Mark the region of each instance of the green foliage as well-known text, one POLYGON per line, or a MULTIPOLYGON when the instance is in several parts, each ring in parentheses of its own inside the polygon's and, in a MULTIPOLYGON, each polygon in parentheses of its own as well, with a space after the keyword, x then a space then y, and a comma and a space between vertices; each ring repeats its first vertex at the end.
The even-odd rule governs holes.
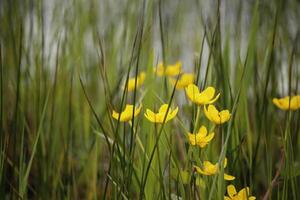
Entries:
MULTIPOLYGON (((258 199, 300 199, 299 189, 300 111, 282 111, 271 102, 273 98, 299 94, 300 73, 299 60, 299 30, 300 6, 297 0, 281 1, 251 0, 243 1, 153 0, 147 1, 127 0, 123 1, 99 0, 48 1, 40 0, 2 0, 0 4, 0 119, 1 126, 0 143, 0 199, 223 199, 228 185, 233 184, 238 188, 250 187, 250 193, 258 199), (213 125, 205 116, 203 108, 190 102, 183 90, 177 90, 167 77, 157 75, 153 72, 158 63, 173 64, 178 60, 182 60, 184 72, 194 73, 196 77, 195 84, 202 90, 212 85, 221 96, 215 104, 218 109, 228 109, 231 114, 230 121, 221 125, 213 125), (166 123, 156 124, 150 122, 143 116, 147 109, 157 112, 161 104, 169 104, 171 108, 179 106, 179 112, 175 118, 166 123), (205 148, 190 145, 187 135, 198 131, 200 125, 205 125, 210 132, 215 131, 215 137, 205 148), (129 123, 114 119, 111 114, 113 110, 121 112, 126 104, 143 105, 142 112, 129 123), (208 176, 197 173, 195 166, 202 167, 205 160, 219 164, 219 174, 208 176), (127 91, 125 83, 131 78, 136 78, 141 71, 146 72, 146 78, 142 86, 131 92, 127 91), (224 181, 224 172, 236 176, 234 181, 224 181), (225 156, 228 160, 228 167, 222 168, 225 156)), ((181 77, 174 76, 177 82, 181 77)))

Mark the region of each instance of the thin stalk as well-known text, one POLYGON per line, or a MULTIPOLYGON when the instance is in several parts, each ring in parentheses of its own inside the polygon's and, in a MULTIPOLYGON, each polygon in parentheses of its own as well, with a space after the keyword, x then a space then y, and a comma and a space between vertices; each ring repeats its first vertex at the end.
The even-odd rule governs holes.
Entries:
MULTIPOLYGON (((145 177, 143 172, 142 181, 142 185, 141 185, 139 198, 142 199, 144 195, 144 189, 147 182, 148 175, 151 164, 153 160, 154 155, 158 145, 159 139, 162 133, 164 127, 168 112, 169 112, 170 106, 174 97, 176 89, 176 86, 179 79, 179 76, 177 76, 177 78, 173 88, 172 94, 170 99, 168 103, 168 107, 165 115, 164 118, 163 122, 158 133, 158 135, 153 148, 151 152, 150 159, 150 160, 147 165, 145 175, 145 177)), ((144 168, 143 171, 144 173, 144 168)))

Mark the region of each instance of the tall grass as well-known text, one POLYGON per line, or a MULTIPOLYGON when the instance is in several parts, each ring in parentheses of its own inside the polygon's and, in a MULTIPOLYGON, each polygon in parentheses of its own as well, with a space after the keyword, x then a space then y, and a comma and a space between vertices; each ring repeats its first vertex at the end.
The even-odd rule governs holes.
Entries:
POLYGON ((238 190, 249 186, 251 195, 259 199, 300 199, 299 187, 300 111, 281 111, 272 102, 273 98, 299 94, 299 31, 300 3, 295 0, 281 1, 250 0, 246 1, 156 0, 144 1, 75 0, 71 1, 3 0, 0 4, 0 117, 1 126, 0 147, 0 199, 225 199, 227 185, 234 184, 238 190), (191 103, 183 90, 175 89, 181 76, 174 76, 175 85, 165 76, 157 76, 154 72, 160 62, 172 64, 179 60, 183 62, 183 71, 195 74, 195 84, 202 90, 211 85, 222 95, 215 104, 218 108, 231 110, 230 121, 221 125, 214 125, 206 119, 203 108, 191 103), (162 124, 151 123, 143 116, 146 109, 157 111, 164 102, 169 105, 167 110, 179 107, 179 111, 175 118, 168 122, 166 115, 162 124), (188 132, 197 132, 201 125, 205 125, 210 132, 215 131, 215 137, 204 149, 190 145, 187 136, 188 132), (126 104, 143 105, 141 113, 129 123, 112 117, 113 110, 121 112, 126 104), (205 160, 218 163, 220 172, 213 176, 205 176, 196 172, 194 166, 202 166, 205 160), (142 87, 128 92, 128 80, 139 76, 142 71, 147 73, 142 87), (224 172, 233 175, 237 178, 232 181, 224 181, 224 172), (228 167, 223 171, 223 160, 228 158, 228 167))

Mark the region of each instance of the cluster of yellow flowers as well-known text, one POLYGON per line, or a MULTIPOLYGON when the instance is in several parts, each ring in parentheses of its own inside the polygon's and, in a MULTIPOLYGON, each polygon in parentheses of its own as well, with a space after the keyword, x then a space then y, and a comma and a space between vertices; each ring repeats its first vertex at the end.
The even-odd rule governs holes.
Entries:
MULTIPOLYGON (((176 85, 176 89, 185 89, 186 95, 191 102, 204 107, 204 114, 208 120, 217 125, 222 124, 230 120, 231 114, 229 110, 222 110, 220 111, 212 104, 217 101, 220 96, 220 92, 215 96, 215 87, 208 87, 202 91, 194 84, 194 74, 182 73, 181 70, 181 62, 178 62, 172 65, 165 66, 161 63, 153 70, 159 76, 168 76, 170 77, 180 75, 176 85)), ((168 104, 162 104, 157 113, 147 108, 144 117, 153 123, 165 123, 173 119, 178 114, 178 107, 172 109, 168 104)), ((187 133, 187 139, 192 146, 203 148, 208 145, 210 141, 214 138, 215 134, 214 132, 209 133, 206 127, 202 125, 197 133, 187 133)), ((138 115, 141 111, 143 105, 137 106, 127 104, 124 110, 120 113, 113 111, 112 116, 115 119, 122 122, 127 122, 138 115)), ((204 161, 202 168, 194 165, 194 171, 205 176, 211 176, 219 173, 219 163, 213 164, 209 161, 204 161)), ((249 188, 244 188, 238 194, 233 185, 229 185, 227 189, 228 191, 229 197, 225 196, 224 199, 246 200, 249 194, 249 188)), ((132 91, 141 86, 145 79, 146 75, 143 71, 135 78, 130 79, 128 82, 128 91, 132 91)), ((224 180, 235 180, 234 176, 224 173, 224 180)), ((170 78, 170 82, 175 86, 176 81, 174 78, 170 78)), ((224 170, 227 165, 227 158, 225 158, 223 164, 224 170)), ((252 200, 256 198, 252 196, 247 199, 252 200)))

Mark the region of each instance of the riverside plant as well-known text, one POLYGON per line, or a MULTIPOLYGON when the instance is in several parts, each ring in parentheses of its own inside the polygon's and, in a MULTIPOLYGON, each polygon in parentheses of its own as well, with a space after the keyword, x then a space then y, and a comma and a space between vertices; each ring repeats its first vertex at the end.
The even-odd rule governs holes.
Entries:
POLYGON ((234 200, 275 199, 282 200, 299 199, 300 157, 300 100, 299 33, 300 3, 295 0, 270 2, 265 0, 244 1, 162 0, 127 0, 123 1, 95 0, 88 1, 2 0, 0 4, 0 112, 1 125, 0 146, 0 199, 175 199, 234 200))

